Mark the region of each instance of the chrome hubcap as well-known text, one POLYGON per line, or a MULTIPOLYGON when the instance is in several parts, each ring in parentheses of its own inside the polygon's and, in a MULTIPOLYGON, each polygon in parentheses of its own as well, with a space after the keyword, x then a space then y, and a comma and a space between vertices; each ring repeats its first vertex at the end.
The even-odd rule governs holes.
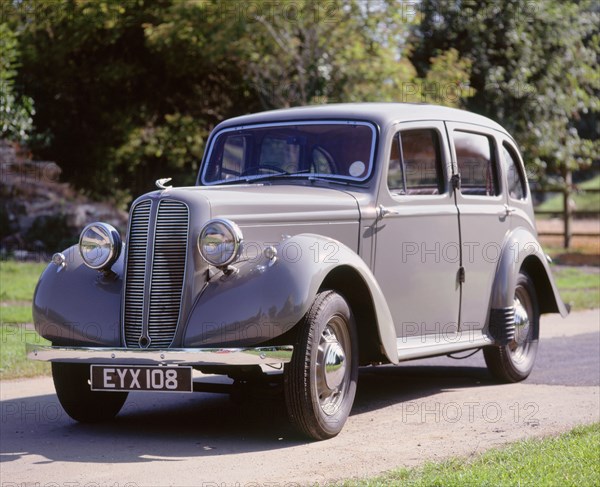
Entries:
POLYGON ((532 328, 530 320, 530 310, 531 304, 528 295, 520 288, 518 288, 514 298, 515 318, 515 338, 509 345, 509 350, 514 362, 520 364, 526 363, 529 359, 529 352, 532 340, 532 328))
POLYGON ((527 311, 518 298, 516 298, 514 302, 515 312, 515 340, 519 345, 523 344, 526 340, 529 333, 530 322, 529 317, 527 311))
POLYGON ((320 337, 317 356, 317 390, 320 407, 328 416, 336 413, 342 402, 348 386, 350 371, 347 366, 349 350, 349 337, 345 323, 342 318, 337 316, 332 318, 325 328, 320 337))
MULTIPOLYGON (((342 383, 345 375, 346 366, 346 362, 344 350, 335 337, 326 345, 324 354, 325 358, 324 362, 325 370, 325 381, 328 387, 332 390, 339 387, 342 383)), ((332 335, 325 339, 330 340, 332 335)))

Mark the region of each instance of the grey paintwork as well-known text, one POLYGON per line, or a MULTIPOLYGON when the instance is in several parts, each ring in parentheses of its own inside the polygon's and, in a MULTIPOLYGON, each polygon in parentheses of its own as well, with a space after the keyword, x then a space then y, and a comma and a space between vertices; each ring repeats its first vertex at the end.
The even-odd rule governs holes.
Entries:
MULTIPOLYGON (((514 142, 508 133, 494 121, 464 111, 424 105, 398 104, 345 104, 272 111, 228 120, 217 126, 208 144, 220 129, 263 123, 302 120, 356 120, 372 122, 377 128, 374 172, 362 187, 301 180, 203 187, 169 188, 144 195, 138 199, 170 199, 186 203, 190 210, 188 253, 180 322, 172 346, 179 348, 235 346, 258 346, 294 328, 309 308, 317 292, 335 269, 351 269, 353 279, 360 279, 367 289, 366 298, 374 312, 366 317, 374 323, 359 323, 359 327, 375 325, 377 345, 386 361, 397 363, 406 319, 412 305, 415 311, 429 306, 434 312, 430 314, 465 327, 467 322, 437 303, 436 294, 458 295, 458 284, 447 269, 452 288, 419 289, 418 271, 427 272, 434 285, 436 266, 414 267, 409 275, 393 260, 394 254, 389 237, 402 241, 403 234, 386 235, 386 226, 414 230, 423 243, 439 237, 439 228, 419 216, 449 215, 444 225, 458 225, 458 213, 449 179, 457 172, 454 150, 446 135, 456 128, 484 133, 497 139, 498 148, 503 141, 514 142), (401 128, 418 126, 435 127, 441 135, 447 193, 433 198, 393 197, 387 188, 387 167, 392 136, 401 128), (216 217, 228 218, 238 223, 245 237, 244 253, 229 277, 208 266, 197 252, 197 237, 206 220, 216 217), (260 252, 270 245, 279 250, 275 262, 267 260, 260 252), (398 307, 395 298, 412 290, 412 300, 398 307), (379 205, 397 212, 380 219, 379 205), (390 288, 395 279, 400 284, 390 288)), ((482 280, 468 306, 480 325, 474 327, 487 344, 486 324, 491 308, 511 305, 516 276, 522 265, 534 266, 538 286, 548 292, 541 305, 542 312, 566 312, 536 238, 531 200, 512 202, 506 194, 506 176, 501 174, 501 195, 485 199, 456 195, 461 216, 471 214, 478 223, 472 234, 493 239, 501 247, 500 258, 484 269, 478 262, 466 268, 466 285, 477 284, 476 275, 482 280), (529 255, 520 251, 515 259, 508 252, 509 246, 535 242, 539 248, 529 255)), ((68 251, 68 263, 61 271, 52 263, 41 276, 34 299, 34 321, 39 332, 57 345, 123 347, 121 321, 124 251, 112 268, 113 274, 106 276, 85 267, 74 247, 68 251)), ((413 346, 408 358, 443 353, 442 348, 413 346)), ((455 226, 451 233, 441 235, 449 241, 460 239, 455 226)), ((464 349, 480 345, 465 342, 464 349)))
POLYGON ((255 262, 244 262, 235 265, 237 272, 230 276, 220 275, 211 280, 206 289, 199 297, 187 322, 184 343, 190 347, 242 345, 253 345, 285 333, 298 323, 308 310, 327 275, 340 264, 355 269, 357 279, 362 279, 370 291, 370 299, 374 300, 379 337, 385 348, 385 353, 390 361, 397 362, 396 338, 392 317, 382 292, 372 272, 355 251, 338 241, 315 234, 301 234, 281 242, 281 256, 273 263, 263 257, 255 262), (286 258, 286 249, 294 249, 286 258), (237 303, 233 309, 230 303, 237 303), (223 309, 231 309, 227 314, 223 309))
POLYGON ((123 252, 113 267, 113 274, 106 276, 91 269, 84 264, 77 247, 73 246, 63 252, 66 258, 66 265, 61 268, 51 262, 43 272, 35 290, 33 302, 33 318, 38 333, 56 345, 107 346, 121 346, 120 312, 123 266, 123 252))
MULTIPOLYGON (((541 280, 537 282, 538 295, 549 287, 553 296, 559 296, 558 290, 551 276, 551 272, 544 254, 534 235, 527 228, 519 227, 509 233, 502 247, 502 253, 497 266, 489 307, 493 309, 499 309, 513 305, 512 291, 515 287, 519 271, 528 261, 534 260, 537 265, 542 267, 545 272, 537 278, 541 280), (542 280, 543 275, 547 278, 542 280)), ((564 317, 568 314, 568 310, 561 299, 549 299, 548 294, 539 296, 541 313, 559 313, 564 317)))

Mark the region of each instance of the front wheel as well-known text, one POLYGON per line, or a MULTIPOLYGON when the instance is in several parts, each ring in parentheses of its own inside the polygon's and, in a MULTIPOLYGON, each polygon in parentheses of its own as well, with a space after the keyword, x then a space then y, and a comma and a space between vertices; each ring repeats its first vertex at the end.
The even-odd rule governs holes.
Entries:
POLYGON ((332 291, 326 291, 318 294, 310 310, 304 318, 291 362, 285 367, 284 382, 284 392, 289 417, 303 434, 315 440, 322 440, 336 436, 342 429, 349 415, 355 397, 358 374, 358 350, 355 321, 349 306, 342 296, 332 291))
POLYGON ((484 357, 489 370, 495 378, 503 382, 517 382, 526 379, 533 368, 538 346, 539 332, 539 310, 534 286, 529 276, 521 271, 518 277, 514 297, 515 319, 515 337, 509 344, 501 346, 490 346, 484 348, 484 357))
POLYGON ((90 423, 104 421, 114 418, 122 408, 128 396, 128 392, 112 392, 92 391, 89 384, 90 376, 90 366, 86 364, 62 363, 52 362, 52 375, 59 402, 70 417, 79 422, 90 423))

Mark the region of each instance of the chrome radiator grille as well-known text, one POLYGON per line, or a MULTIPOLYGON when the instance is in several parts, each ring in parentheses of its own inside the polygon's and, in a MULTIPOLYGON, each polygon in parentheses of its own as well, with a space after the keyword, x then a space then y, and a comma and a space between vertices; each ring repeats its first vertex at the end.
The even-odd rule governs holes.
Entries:
POLYGON ((127 265, 124 310, 124 321, 125 339, 127 346, 132 347, 139 346, 139 340, 142 335, 143 310, 145 287, 145 269, 148 240, 151 202, 147 200, 136 205, 132 211, 127 247, 127 265))
POLYGON ((158 207, 153 214, 151 200, 145 200, 136 205, 131 213, 124 298, 124 333, 126 346, 132 348, 164 348, 170 345, 175 335, 179 319, 186 261, 189 218, 188 208, 185 204, 170 200, 163 200, 158 203, 158 207))

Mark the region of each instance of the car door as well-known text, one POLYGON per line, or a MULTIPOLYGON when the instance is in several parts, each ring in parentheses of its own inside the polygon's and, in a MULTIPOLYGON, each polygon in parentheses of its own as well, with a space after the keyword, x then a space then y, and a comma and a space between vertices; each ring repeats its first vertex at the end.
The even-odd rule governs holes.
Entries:
POLYGON ((487 320, 488 307, 497 264, 499 259, 504 239, 510 228, 510 213, 503 187, 500 163, 501 158, 495 131, 477 125, 453 123, 447 123, 448 133, 455 169, 460 176, 460 188, 456 192, 456 200, 460 217, 462 252, 462 264, 464 268, 461 305, 460 328, 463 332, 482 330, 487 320))
POLYGON ((456 334, 460 296, 457 274, 459 263, 458 215, 450 185, 451 168, 449 151, 445 139, 445 128, 443 122, 413 122, 397 124, 385 149, 389 155, 387 172, 384 171, 378 199, 379 217, 376 228, 374 273, 384 293, 393 317, 399 343, 412 337, 428 336, 427 343, 432 336, 450 336, 456 334))

